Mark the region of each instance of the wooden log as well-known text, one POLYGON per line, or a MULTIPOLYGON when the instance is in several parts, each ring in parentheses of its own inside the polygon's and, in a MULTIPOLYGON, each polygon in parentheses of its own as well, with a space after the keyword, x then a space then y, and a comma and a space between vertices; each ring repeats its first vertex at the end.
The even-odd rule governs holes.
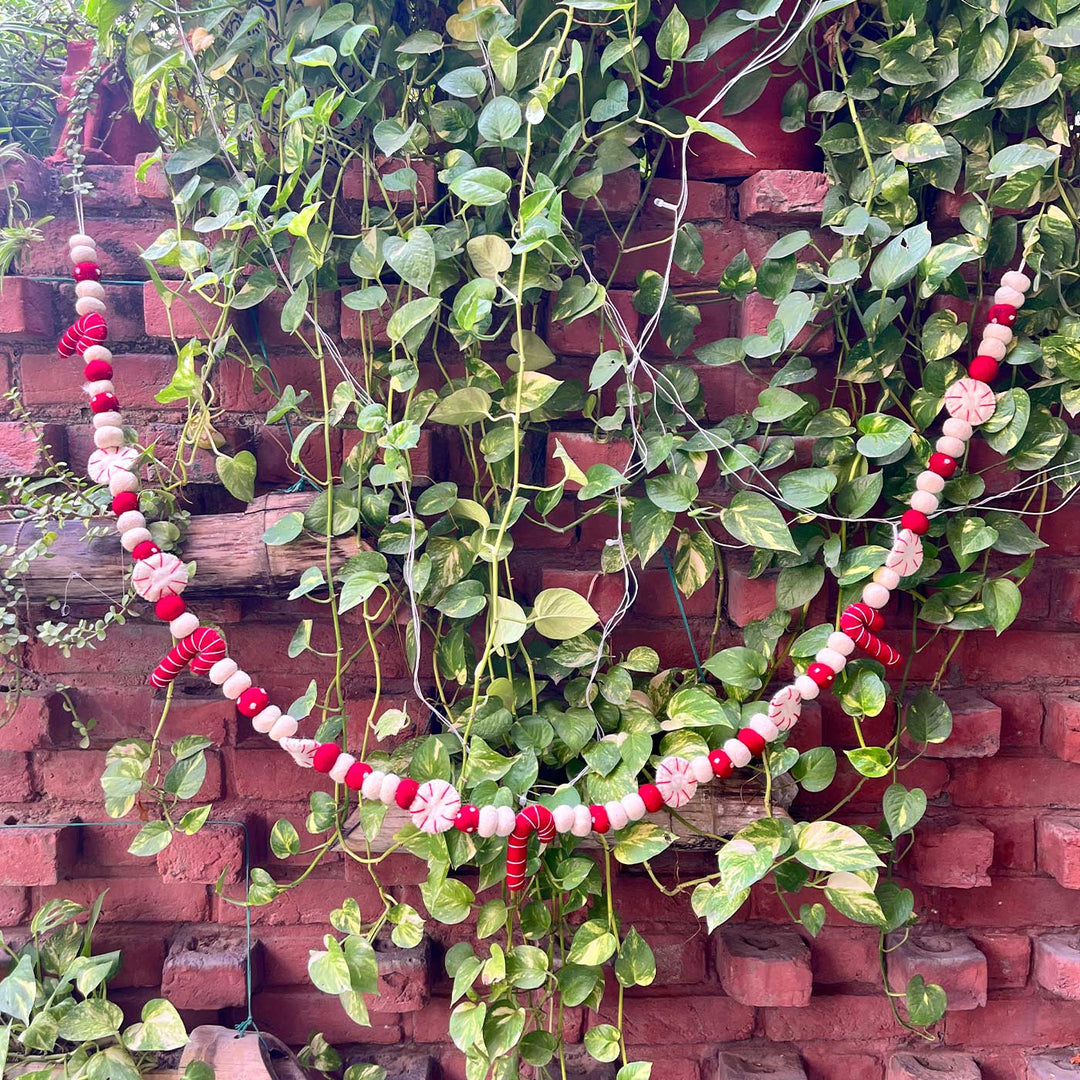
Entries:
POLYGON ((180 1059, 179 1074, 181 1078, 189 1064, 194 1061, 204 1062, 213 1068, 216 1080, 307 1080, 307 1074, 287 1046, 274 1036, 250 1030, 241 1033, 229 1028, 212 1025, 203 1025, 193 1029, 180 1059))
MULTIPOLYGON (((273 494, 257 498, 241 513, 192 517, 183 537, 180 554, 185 561, 195 561, 197 570, 185 594, 190 597, 273 596, 284 594, 295 585, 302 570, 312 565, 324 566, 324 542, 304 537, 282 546, 268 546, 261 541, 264 531, 289 513, 306 510, 314 498, 309 492, 273 494)), ((122 548, 110 518, 93 522, 107 527, 107 534, 86 542, 84 523, 74 521, 61 527, 48 557, 34 559, 21 579, 31 602, 38 603, 53 597, 65 597, 69 603, 101 603, 105 596, 119 599, 124 593, 124 576, 132 561, 122 548)), ((14 554, 36 539, 36 531, 16 521, 0 521, 0 547, 13 549, 0 557, 0 567, 9 564, 14 554)), ((336 567, 361 549, 355 535, 333 540, 333 562, 336 567)))
MULTIPOLYGON (((699 787, 694 799, 679 811, 679 817, 665 810, 648 816, 647 820, 668 829, 677 836, 671 849, 683 851, 716 851, 723 845, 723 839, 731 836, 747 825, 766 816, 763 794, 758 783, 734 778, 722 782, 699 787)), ((382 853, 392 844, 394 835, 411 820, 408 812, 396 806, 389 806, 378 833, 369 843, 364 835, 357 810, 346 821, 344 846, 358 853, 382 853)), ((796 785, 786 775, 775 779, 771 793, 772 817, 785 817, 796 793, 796 785)), ((598 850, 602 844, 591 834, 578 845, 583 850, 598 850)))

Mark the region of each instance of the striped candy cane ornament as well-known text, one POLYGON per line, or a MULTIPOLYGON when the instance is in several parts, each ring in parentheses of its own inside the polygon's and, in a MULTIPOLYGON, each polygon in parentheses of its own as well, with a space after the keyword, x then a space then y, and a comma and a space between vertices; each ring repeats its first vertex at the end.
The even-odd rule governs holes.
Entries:
POLYGON ((857 602, 848 606, 841 614, 839 623, 841 631, 849 635, 856 645, 873 658, 892 668, 899 665, 903 659, 902 654, 877 636, 876 632, 884 628, 885 621, 882 615, 866 603, 857 602))
POLYGON ((164 688, 188 666, 194 674, 206 674, 214 664, 226 658, 226 644, 216 631, 208 627, 198 627, 191 634, 179 641, 159 663, 150 677, 150 683, 155 687, 164 688))
POLYGON ((521 811, 517 816, 514 828, 508 840, 506 885, 509 891, 515 893, 524 890, 528 842, 530 835, 535 831, 541 845, 547 845, 555 839, 556 828, 552 812, 542 805, 532 804, 521 811))

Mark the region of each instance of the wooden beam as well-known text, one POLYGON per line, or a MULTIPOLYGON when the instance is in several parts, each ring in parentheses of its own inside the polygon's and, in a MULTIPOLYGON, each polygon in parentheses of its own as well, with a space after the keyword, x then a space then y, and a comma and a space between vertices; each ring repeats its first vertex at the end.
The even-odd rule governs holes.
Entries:
MULTIPOLYGON (((324 566, 325 548, 323 541, 301 538, 282 546, 266 546, 261 539, 266 529, 289 513, 306 509, 313 500, 311 493, 270 494, 256 499, 242 513, 193 516, 184 533, 180 554, 185 561, 195 561, 198 569, 185 594, 192 597, 281 596, 295 585, 302 570, 311 565, 324 566)), ((22 579, 30 601, 37 604, 51 597, 65 597, 69 603, 100 603, 107 597, 122 597, 131 559, 122 549, 109 517, 94 523, 109 526, 108 535, 86 542, 84 525, 78 521, 61 527, 48 557, 34 559, 22 579)), ((0 546, 21 550, 38 537, 35 531, 16 521, 0 521, 0 546)), ((333 540, 333 562, 336 567, 361 549, 355 535, 333 540)), ((11 555, 0 556, 0 567, 10 562, 11 555)))

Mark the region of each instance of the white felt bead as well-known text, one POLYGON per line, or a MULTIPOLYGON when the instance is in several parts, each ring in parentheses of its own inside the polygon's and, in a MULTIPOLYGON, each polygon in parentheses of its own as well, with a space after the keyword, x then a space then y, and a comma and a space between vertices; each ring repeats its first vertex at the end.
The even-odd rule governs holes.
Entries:
POLYGON ((585 837, 592 831, 592 822, 591 813, 587 805, 581 804, 574 809, 574 820, 571 829, 572 836, 581 837, 585 837))
POLYGON ((938 508, 939 500, 935 494, 921 490, 916 490, 912 495, 910 501, 911 508, 926 515, 932 514, 938 508))
MULTIPOLYGON (((97 281, 87 280, 76 283, 75 288, 75 293, 78 298, 88 297, 103 300, 105 296, 105 291, 103 286, 97 281)), ((84 359, 89 352, 89 348, 84 355, 84 359)), ((90 348, 100 348, 100 346, 93 346, 90 348)))
POLYGON ((639 820, 645 816, 647 812, 647 808, 642 798, 637 792, 633 792, 622 797, 622 803, 630 821, 635 821, 639 820))
POLYGON ((513 832, 516 822, 516 815, 514 811, 511 807, 502 806, 497 809, 498 818, 497 820, 496 835, 502 837, 508 837, 513 832))
MULTIPOLYGON (((748 722, 747 726, 758 734, 767 742, 773 741, 779 736, 780 732, 776 724, 765 714, 760 713, 752 715, 748 722)), ((843 663, 843 657, 839 658, 843 663)))
POLYGON ((980 348, 980 353, 999 361, 1003 360, 1007 352, 1006 345, 1002 342, 993 338, 984 338, 981 343, 980 348))
POLYGON ((862 593, 862 601, 871 607, 876 609, 881 608, 887 605, 889 601, 890 590, 884 586, 875 582, 871 582, 864 586, 862 593))
POLYGON ((384 776, 379 792, 379 800, 386 805, 394 804, 396 791, 401 778, 396 774, 392 772, 388 772, 384 776))
POLYGON ((251 723, 254 730, 262 734, 268 734, 282 714, 280 708, 274 705, 268 705, 251 719, 251 723))
POLYGON ((882 566, 877 569, 873 576, 873 581, 881 585, 890 590, 894 589, 899 585, 900 575, 896 570, 886 566, 882 566))
POLYGON ((944 435, 959 439, 963 441, 971 440, 973 432, 973 427, 968 421, 955 417, 951 416, 944 421, 942 427, 942 431, 944 435))
POLYGON ((812 700, 818 697, 820 692, 820 688, 816 682, 807 675, 801 673, 794 681, 793 685, 803 700, 812 700))
POLYGON ((95 297, 81 297, 76 299, 75 310, 78 315, 83 315, 95 313, 103 315, 107 312, 107 308, 104 301, 95 297))
POLYGON ((269 736, 273 741, 278 742, 286 738, 290 738, 295 735, 299 725, 296 719, 286 714, 284 714, 276 721, 269 732, 269 736))
POLYGON ((850 655, 855 649, 855 642, 851 637, 842 631, 835 631, 829 635, 827 642, 827 647, 846 657, 850 655))
POLYGON ((488 838, 495 835, 498 819, 497 809, 494 806, 486 805, 480 808, 478 819, 477 834, 482 838, 488 838))
POLYGON ((95 430, 94 435, 94 442, 96 447, 100 449, 107 449, 122 446, 124 443, 124 433, 122 429, 118 427, 105 426, 95 430))
POLYGON ((690 759, 690 768, 691 774, 699 784, 710 783, 714 778, 714 774, 711 763, 706 755, 699 755, 690 759))
POLYGON ((928 491, 934 494, 940 494, 945 486, 945 478, 939 474, 929 470, 925 470, 916 477, 916 489, 924 491, 928 491))
POLYGON ((98 394, 103 393, 115 394, 115 387, 111 380, 98 380, 84 385, 83 389, 87 396, 92 397, 98 394))
MULTIPOLYGON (((1013 332, 1011 328, 1002 324, 992 323, 986 326, 983 331, 983 341, 990 340, 996 340, 1007 346, 1013 339, 1013 332)), ((985 349, 981 348, 976 353, 984 353, 985 349)))
POLYGON ((72 263, 76 265, 85 262, 97 262, 97 251, 96 247, 88 244, 81 244, 75 246, 70 249, 70 258, 72 263))
POLYGON ((331 780, 338 784, 344 783, 346 774, 357 759, 352 755, 344 752, 339 754, 328 774, 331 780))
POLYGON ((251 687, 252 683, 252 679, 247 673, 242 670, 237 670, 234 674, 229 677, 222 686, 222 691, 225 697, 231 700, 237 700, 243 692, 251 687))
POLYGON ((618 831, 625 827, 628 823, 629 819, 626 811, 620 801, 611 801, 604 804, 604 809, 608 816, 611 831, 618 831))
POLYGON ((208 679, 215 685, 221 686, 233 675, 238 671, 238 664, 231 658, 227 657, 213 664, 208 673, 208 679))
POLYGON ((750 761, 752 756, 750 750, 738 739, 733 738, 725 741, 722 747, 723 750, 736 768, 744 768, 750 761))
POLYGON ((1002 286, 995 291, 994 298, 995 304, 1006 304, 1018 309, 1023 306, 1025 298, 1023 293, 1008 286, 1002 286))
POLYGON ((123 512, 117 519, 116 525, 118 532, 123 533, 133 528, 143 528, 147 525, 144 516, 137 510, 123 512))
POLYGON ((574 807, 567 805, 559 805, 554 808, 552 813, 557 834, 563 834, 569 832, 572 826, 574 818, 574 807))
POLYGON ((107 411, 102 413, 94 414, 92 423, 95 429, 107 427, 119 427, 122 423, 122 415, 117 411, 107 411))
POLYGON ((818 651, 815 656, 817 662, 824 664, 837 673, 843 670, 846 665, 846 657, 826 647, 818 651))
POLYGON ((1011 288, 1021 293, 1027 292, 1030 288, 1032 283, 1030 278, 1021 271, 1011 270, 1003 274, 1001 278, 1001 286, 1011 288))
POLYGON ((138 490, 139 486, 139 479, 135 474, 127 470, 117 470, 112 475, 109 482, 109 486, 110 494, 115 496, 123 492, 134 492, 138 490))
POLYGON ((170 622, 169 627, 170 632, 175 639, 180 639, 188 637, 199 625, 199 619, 195 614, 186 611, 170 622))
MULTIPOLYGON (((83 359, 88 363, 92 361, 101 360, 107 362, 111 362, 113 358, 112 352, 106 346, 96 344, 88 347, 83 354, 83 359)), ((97 284, 95 283, 85 283, 88 284, 97 284)))
POLYGON ((72 249, 84 246, 95 247, 96 243, 92 237, 84 233, 77 233, 71 235, 68 240, 69 246, 72 249))
POLYGON ((375 769, 365 776, 361 788, 361 797, 366 800, 373 801, 377 801, 381 790, 382 782, 385 776, 385 772, 381 770, 375 769))
POLYGON ((144 528, 135 528, 128 531, 121 535, 121 544, 125 551, 132 552, 142 542, 153 539, 148 529, 144 528))
POLYGON ((951 436, 942 436, 935 442, 935 448, 938 452, 955 459, 958 459, 964 455, 965 445, 963 441, 951 436))

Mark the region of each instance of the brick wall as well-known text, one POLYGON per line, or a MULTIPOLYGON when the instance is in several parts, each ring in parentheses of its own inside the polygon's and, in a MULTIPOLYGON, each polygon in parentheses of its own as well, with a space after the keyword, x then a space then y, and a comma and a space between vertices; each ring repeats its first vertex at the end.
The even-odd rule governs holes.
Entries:
MULTIPOLYGON (((653 987, 629 993, 626 1036, 634 1057, 656 1057, 656 1080, 729 1080, 750 1076, 862 1080, 950 1075, 996 1079, 1074 1075, 1068 1055, 1047 1050, 1080 1040, 1080 763, 1080 508, 1050 515, 1043 535, 1051 542, 1025 587, 1024 613, 1003 639, 970 634, 953 659, 944 691, 955 711, 955 735, 929 751, 905 776, 925 789, 932 805, 900 876, 914 894, 925 928, 890 955, 889 970, 898 986, 915 971, 948 988, 951 1005, 935 1045, 901 1040, 880 987, 875 932, 833 915, 816 941, 792 929, 771 894, 759 889, 731 924, 710 937, 684 900, 663 899, 641 875, 622 871, 617 902, 657 950, 658 976, 653 987)), ((53 895, 87 899, 108 887, 101 939, 126 950, 117 999, 132 1012, 162 988, 192 1021, 237 1021, 244 998, 242 913, 215 896, 213 884, 223 869, 236 882, 245 836, 236 825, 214 825, 147 861, 126 854, 134 826, 0 831, 0 928, 15 938, 32 908, 53 895)), ((435 926, 423 951, 386 951, 371 1029, 356 1029, 334 1003, 307 985, 306 959, 327 928, 326 913, 347 897, 375 904, 370 882, 332 855, 302 887, 254 914, 256 1018, 292 1044, 319 1028, 332 1042, 363 1042, 389 1062, 392 1079, 463 1076, 463 1063, 447 1039, 448 992, 441 951, 469 930, 435 926)), ((105 647, 64 658, 32 643, 25 658, 47 684, 65 681, 82 718, 98 720, 83 751, 56 692, 30 693, 0 735, 0 820, 10 823, 100 820, 99 777, 105 745, 123 735, 145 734, 156 713, 145 675, 167 645, 162 626, 140 619, 112 632, 105 647)), ((109 287, 118 385, 129 421, 167 457, 178 436, 178 411, 153 401, 174 367, 164 312, 138 254, 172 221, 160 175, 138 183, 133 167, 94 166, 88 230, 97 236, 107 277, 132 281, 109 287)), ((246 824, 254 860, 282 879, 297 871, 269 855, 267 830, 282 815, 302 824, 312 777, 291 768, 237 721, 232 707, 192 680, 181 683, 169 731, 207 734, 222 746, 211 758, 205 794, 214 799, 214 817, 246 824)), ((52 344, 74 305, 71 286, 9 279, 0 298, 0 390, 14 385, 45 429, 55 452, 81 470, 90 449, 85 401, 73 366, 57 360, 52 344)), ((705 266, 681 282, 710 285, 743 246, 757 260, 784 230, 817 222, 825 180, 813 172, 763 172, 741 183, 691 183, 690 212, 705 238, 705 266)), ((228 631, 232 651, 270 692, 290 701, 319 664, 310 654, 294 674, 280 660, 298 613, 295 605, 231 601, 199 610, 228 631)), ((566 585, 589 592, 602 612, 613 600, 594 574, 610 525, 595 520, 562 535, 524 527, 515 531, 520 588, 566 585)), ((235 368, 214 376, 229 446, 254 448, 266 489, 290 479, 283 432, 259 421, 270 398, 235 368)), ((674 665, 692 662, 664 573, 649 570, 637 609, 616 644, 650 644, 674 665)), ((773 606, 772 582, 752 579, 738 562, 726 566, 723 643, 773 606)), ((38 208, 57 214, 31 256, 31 274, 62 275, 71 218, 48 173, 36 174, 38 208)), ((713 418, 753 406, 760 385, 739 367, 698 368, 713 418)), ((698 341, 765 329, 772 305, 753 296, 745 303, 706 306, 698 341)), ((549 332, 563 375, 586 375, 597 350, 597 328, 584 321, 549 332)), ((276 313, 264 311, 261 323, 279 383, 309 387, 315 375, 311 362, 276 331, 276 313)), ((0 414, 0 475, 34 473, 42 464, 17 422, 0 414)), ((826 698, 819 718, 800 727, 799 743, 851 744, 847 718, 826 698)), ((195 467, 188 495, 192 512, 231 508, 207 457, 195 467)), ((423 865, 392 856, 382 875, 395 895, 418 906, 423 865)), ((415 471, 437 481, 454 473, 454 454, 436 433, 416 451, 415 471)), ((638 199, 637 182, 613 177, 602 196, 611 217, 625 216, 638 199)), ((712 584, 689 602, 690 623, 702 644, 710 631, 717 594, 712 584)), ((560 435, 577 461, 618 460, 625 447, 592 447, 586 434, 560 435)), ((404 655, 390 643, 383 658, 386 696, 406 695, 404 655)), ((358 330, 355 313, 330 305, 326 325, 342 337, 347 361, 358 330)), ((829 792, 801 796, 797 811, 823 813, 853 781, 843 771, 829 792)), ((882 785, 870 782, 846 812, 852 822, 876 817, 882 785)), ((640 262, 623 259, 616 280, 616 300, 632 320, 629 293, 640 262)), ((913 676, 929 679, 943 660, 943 641, 919 654, 913 676)), ((831 356, 832 333, 823 329, 806 347, 813 356, 831 356)), ((943 200, 934 220, 945 229, 956 216, 955 200, 943 200)), ((371 693, 362 676, 351 677, 348 694, 360 704, 371 693)), ((578 1079, 614 1076, 581 1056, 578 1079)), ((660 209, 649 206, 642 235, 663 229, 660 209)), ((579 1040, 585 1017, 571 1009, 566 1030, 579 1040)), ((537 444, 533 461, 539 474, 551 449, 537 444)), ((180 333, 198 333, 197 323, 181 314, 180 333)), ((693 877, 695 857, 681 858, 680 873, 693 877)))

